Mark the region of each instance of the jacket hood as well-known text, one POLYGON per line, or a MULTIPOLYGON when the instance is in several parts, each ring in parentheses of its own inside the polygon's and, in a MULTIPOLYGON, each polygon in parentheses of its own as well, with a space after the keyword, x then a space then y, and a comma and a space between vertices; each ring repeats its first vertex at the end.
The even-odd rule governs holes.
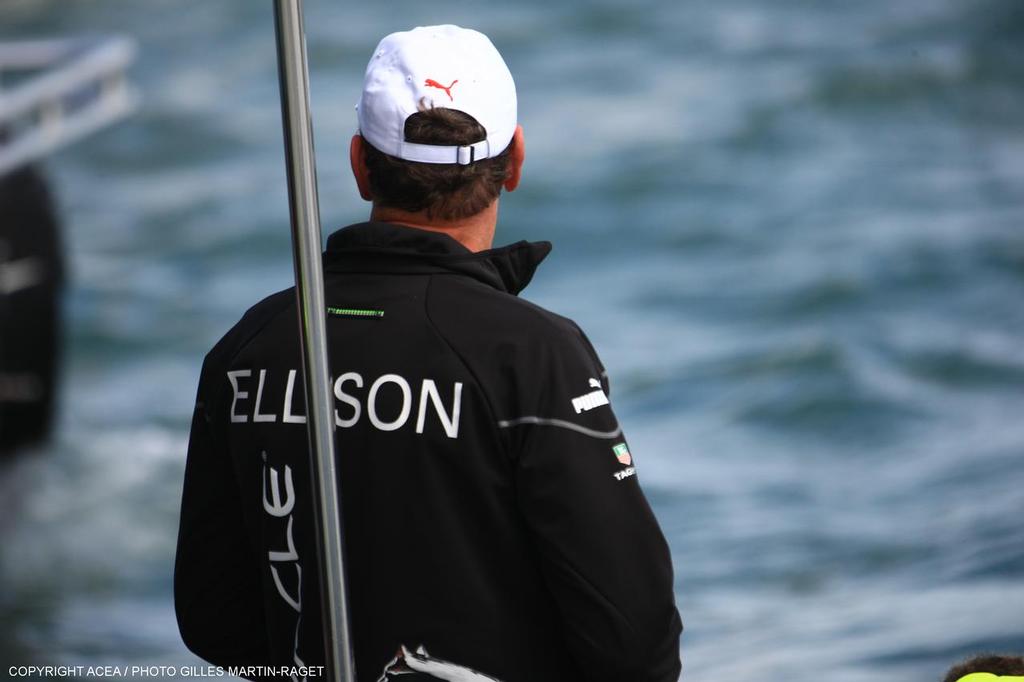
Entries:
POLYGON ((472 252, 447 234, 382 222, 365 222, 342 228, 329 237, 324 258, 325 270, 390 272, 452 272, 467 275, 499 290, 516 295, 529 284, 538 266, 551 251, 552 245, 548 241, 535 242, 521 241, 505 246, 478 252, 472 252))

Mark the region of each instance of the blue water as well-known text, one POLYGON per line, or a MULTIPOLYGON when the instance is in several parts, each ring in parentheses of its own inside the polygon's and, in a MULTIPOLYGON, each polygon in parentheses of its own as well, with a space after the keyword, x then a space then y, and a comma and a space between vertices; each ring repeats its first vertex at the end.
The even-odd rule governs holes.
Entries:
MULTIPOLYGON (((347 173, 347 148, 362 69, 378 37, 392 30, 450 20, 491 34, 517 78, 528 151, 523 187, 503 200, 498 242, 551 238, 556 248, 526 296, 575 319, 587 330, 611 372, 614 404, 631 442, 639 473, 672 547, 684 632, 684 678, 818 681, 937 680, 955 659, 983 649, 1024 651, 1024 31, 1024 6, 1018 0, 694 1, 476 3, 451 1, 364 3, 306 0, 324 228, 360 221, 368 213, 347 173)), ((178 640, 169 593, 187 428, 202 355, 254 300, 290 284, 291 270, 271 13, 268 2, 179 0, 5 0, 0 6, 0 38, 123 32, 135 37, 141 50, 133 76, 145 99, 134 119, 54 157, 47 165, 65 220, 71 267, 63 408, 54 442, 0 472, 0 676, 15 663, 199 665, 178 640)))

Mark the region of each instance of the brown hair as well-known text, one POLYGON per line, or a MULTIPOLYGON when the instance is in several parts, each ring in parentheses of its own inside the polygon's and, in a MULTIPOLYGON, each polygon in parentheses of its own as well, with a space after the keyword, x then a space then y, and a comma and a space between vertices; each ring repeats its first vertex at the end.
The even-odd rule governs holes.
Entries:
POLYGON ((944 678, 944 682, 955 682, 965 675, 975 672, 986 672, 998 675, 1024 675, 1024 657, 1008 655, 980 655, 952 667, 944 678))
MULTIPOLYGON (((508 173, 509 146, 497 156, 466 165, 422 163, 403 160, 383 153, 373 147, 364 139, 365 160, 369 171, 370 192, 376 204, 412 212, 425 211, 430 219, 455 220, 475 215, 491 204, 499 195, 508 173)), ((406 118, 404 133, 406 141, 433 145, 467 145, 486 139, 486 131, 472 116, 457 110, 445 108, 426 108, 406 118)))

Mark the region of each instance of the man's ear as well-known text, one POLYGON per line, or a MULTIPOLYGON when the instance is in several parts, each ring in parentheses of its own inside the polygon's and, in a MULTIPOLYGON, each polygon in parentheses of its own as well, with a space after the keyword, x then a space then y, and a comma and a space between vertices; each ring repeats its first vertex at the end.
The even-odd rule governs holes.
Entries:
POLYGON ((515 190, 519 184, 521 177, 521 172, 523 164, 525 160, 525 146, 523 130, 521 125, 517 125, 510 145, 511 147, 508 159, 508 173, 506 179, 503 184, 505 190, 510 192, 515 190))
POLYGON ((372 201, 372 196, 370 192, 369 171, 365 160, 364 147, 366 143, 360 134, 356 133, 351 139, 350 146, 350 161, 352 170, 361 198, 368 201, 372 201))

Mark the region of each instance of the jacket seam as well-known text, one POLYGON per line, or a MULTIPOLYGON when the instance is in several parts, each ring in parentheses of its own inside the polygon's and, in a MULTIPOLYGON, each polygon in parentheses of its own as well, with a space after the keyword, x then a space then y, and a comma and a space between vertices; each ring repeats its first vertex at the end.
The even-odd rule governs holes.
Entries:
MULTIPOLYGON (((244 352, 255 339, 258 334, 286 311, 294 307, 294 298, 280 310, 268 317, 264 322, 254 329, 244 339, 227 358, 228 364, 244 352)), ((294 287, 285 291, 294 291, 294 287)))
MULTIPOLYGON (((449 349, 460 363, 473 378, 476 385, 480 387, 481 394, 490 417, 490 423, 496 426, 498 422, 491 398, 483 383, 467 361, 430 316, 429 305, 434 275, 427 275, 427 286, 424 298, 424 315, 429 325, 449 349)), ((505 458, 510 464, 513 460, 506 439, 501 431, 495 428, 495 434, 504 452, 505 458)))
POLYGON ((560 560, 557 564, 562 566, 603 600, 622 621, 626 626, 633 637, 637 635, 637 630, 631 621, 608 596, 603 593, 599 588, 569 562, 560 560))
MULTIPOLYGON (((212 350, 209 356, 216 366, 210 369, 225 371, 238 356, 243 353, 262 331, 286 311, 294 307, 294 301, 290 301, 280 310, 270 315, 260 324, 243 335, 241 341, 226 345, 228 347, 215 354, 212 350)), ((222 389, 216 384, 210 387, 218 397, 222 389)), ((202 396, 204 401, 212 404, 209 395, 202 396)), ((273 295, 279 295, 288 291, 294 291, 294 287, 283 291, 273 295)), ((238 325, 242 324, 245 320, 244 314, 238 325)), ((217 350, 216 346, 213 350, 217 350)))

